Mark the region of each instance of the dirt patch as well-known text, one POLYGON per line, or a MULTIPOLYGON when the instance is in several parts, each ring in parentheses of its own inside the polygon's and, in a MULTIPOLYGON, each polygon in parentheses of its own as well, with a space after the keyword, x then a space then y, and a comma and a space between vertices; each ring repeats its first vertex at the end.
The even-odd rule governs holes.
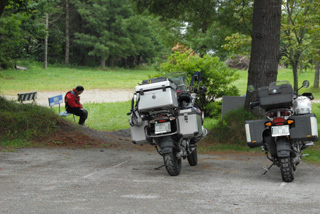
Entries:
POLYGON ((120 145, 124 143, 128 144, 131 143, 129 130, 123 130, 115 132, 107 132, 95 130, 89 128, 85 126, 81 126, 73 124, 68 121, 64 120, 59 120, 57 126, 58 126, 57 131, 53 134, 44 138, 35 139, 34 143, 47 146, 71 147, 92 146, 96 147, 109 145, 114 144, 120 145))
POLYGON ((41 138, 33 140, 33 144, 44 147, 75 148, 73 149, 80 148, 116 148, 121 149, 121 148, 141 150, 145 151, 149 151, 154 150, 154 147, 147 145, 143 146, 137 145, 132 144, 131 140, 130 129, 109 132, 105 131, 101 131, 92 129, 85 126, 80 126, 76 124, 71 123, 65 120, 60 120, 57 125, 58 125, 57 131, 53 134, 45 138, 41 138))

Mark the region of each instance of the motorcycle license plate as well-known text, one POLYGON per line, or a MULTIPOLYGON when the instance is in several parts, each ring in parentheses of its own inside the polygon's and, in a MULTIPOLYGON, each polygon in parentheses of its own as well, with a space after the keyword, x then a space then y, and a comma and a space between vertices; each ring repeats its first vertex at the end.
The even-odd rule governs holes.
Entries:
POLYGON ((171 126, 170 122, 164 122, 162 123, 156 123, 155 126, 155 134, 159 134, 164 133, 171 132, 171 126))
POLYGON ((282 136, 286 136, 290 135, 289 126, 290 125, 285 125, 281 126, 272 126, 272 137, 282 136))

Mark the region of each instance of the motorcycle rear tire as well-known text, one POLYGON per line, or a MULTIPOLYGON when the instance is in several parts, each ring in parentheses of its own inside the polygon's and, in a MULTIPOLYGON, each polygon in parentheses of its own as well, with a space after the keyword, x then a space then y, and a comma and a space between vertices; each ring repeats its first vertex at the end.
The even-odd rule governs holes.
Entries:
POLYGON ((177 158, 175 153, 174 152, 170 152, 163 155, 163 158, 165 166, 167 171, 170 176, 176 176, 180 174, 182 164, 181 163, 181 158, 177 158))
POLYGON ((196 166, 198 162, 197 149, 198 148, 195 148, 192 153, 188 156, 187 157, 188 162, 190 166, 196 166))
POLYGON ((292 182, 294 179, 294 166, 291 157, 286 157, 282 158, 279 158, 281 174, 282 176, 282 180, 285 182, 292 182))

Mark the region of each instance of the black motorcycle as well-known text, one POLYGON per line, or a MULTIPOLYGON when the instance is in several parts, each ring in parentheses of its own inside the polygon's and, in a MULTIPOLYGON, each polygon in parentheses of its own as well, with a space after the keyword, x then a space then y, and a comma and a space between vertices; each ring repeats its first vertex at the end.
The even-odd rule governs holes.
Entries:
POLYGON ((148 144, 155 146, 159 154, 163 157, 164 165, 169 175, 174 176, 179 175, 181 170, 181 161, 186 158, 191 166, 195 166, 198 162, 197 151, 197 143, 206 136, 207 130, 203 127, 204 115, 200 108, 196 103, 197 93, 202 93, 206 92, 206 88, 200 85, 201 76, 198 71, 192 78, 190 88, 187 83, 186 73, 179 73, 171 73, 164 77, 145 80, 140 84, 135 87, 135 92, 132 103, 129 123, 130 123, 131 137, 133 143, 141 145, 148 144))
MULTIPOLYGON (((318 140, 318 132, 316 116, 312 112, 312 100, 314 99, 311 93, 305 93, 298 96, 298 91, 294 92, 291 85, 286 81, 279 81, 271 83, 269 86, 263 86, 257 90, 258 101, 250 103, 252 108, 260 107, 266 111, 266 119, 258 120, 249 120, 245 122, 246 137, 248 146, 252 148, 261 146, 265 152, 267 157, 272 163, 269 168, 266 168, 264 174, 268 172, 273 165, 280 167, 283 182, 292 182, 294 179, 294 173, 303 156, 302 151, 310 146, 314 146, 314 142, 318 140)), ((298 90, 303 87, 307 88, 309 83, 306 79, 298 90)), ((254 91, 254 88, 251 86, 249 91, 254 91)))

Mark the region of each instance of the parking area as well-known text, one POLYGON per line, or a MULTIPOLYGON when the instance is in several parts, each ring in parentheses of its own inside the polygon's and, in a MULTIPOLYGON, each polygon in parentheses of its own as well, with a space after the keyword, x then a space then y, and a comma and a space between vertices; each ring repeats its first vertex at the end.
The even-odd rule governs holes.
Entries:
POLYGON ((110 149, 105 148, 79 149, 37 148, 30 148, 0 154, 0 213, 163 213, 287 213, 294 214, 309 213, 320 214, 320 178, 320 167, 303 163, 299 165, 294 182, 290 183, 282 182, 279 168, 273 167, 270 172, 265 175, 261 175, 263 171, 262 167, 270 164, 264 156, 250 155, 241 155, 233 153, 225 153, 209 155, 199 155, 199 164, 194 167, 189 166, 188 162, 184 159, 181 174, 176 177, 169 176, 164 167, 157 170, 153 169, 162 165, 162 157, 158 155, 156 151, 142 151, 135 149, 110 149))

